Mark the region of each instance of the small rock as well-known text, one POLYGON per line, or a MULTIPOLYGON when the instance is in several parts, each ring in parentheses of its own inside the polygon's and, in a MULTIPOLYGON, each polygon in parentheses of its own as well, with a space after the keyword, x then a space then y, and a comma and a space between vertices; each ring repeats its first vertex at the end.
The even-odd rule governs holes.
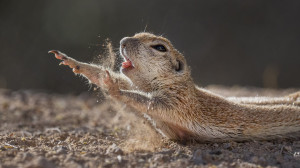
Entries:
POLYGON ((268 161, 262 156, 260 158, 259 156, 258 163, 259 164, 261 165, 264 166, 268 165, 268 161))
POLYGON ((30 153, 26 152, 23 154, 22 160, 25 161, 31 160, 33 157, 34 156, 30 153))
POLYGON ((223 153, 219 150, 213 150, 209 152, 209 154, 214 155, 221 155, 223 153))
POLYGON ((213 146, 214 147, 216 148, 220 146, 216 143, 214 143, 213 146))
POLYGON ((251 160, 253 163, 257 163, 259 159, 257 156, 253 156, 251 159, 251 160))
POLYGON ((122 162, 122 158, 121 155, 118 155, 117 158, 119 162, 122 162))
POLYGON ((153 161, 157 163, 160 162, 164 162, 168 161, 168 157, 165 155, 161 154, 157 154, 153 156, 153 161))
POLYGON ((173 156, 177 157, 178 156, 183 153, 180 149, 178 150, 176 150, 173 154, 173 156))
POLYGON ((158 153, 162 154, 166 154, 164 155, 168 154, 172 154, 174 151, 175 150, 166 149, 168 148, 164 148, 158 153))
POLYGON ((113 144, 106 150, 106 154, 108 154, 112 153, 122 155, 123 153, 123 152, 115 143, 113 144))
POLYGON ((199 149, 195 151, 193 155, 192 159, 195 164, 205 164, 205 162, 203 160, 202 154, 203 154, 201 150, 199 149))
POLYGON ((223 145, 224 149, 232 150, 232 146, 231 143, 224 143, 223 145))
POLYGON ((288 152, 292 152, 292 147, 290 146, 284 146, 284 149, 288 152))
POLYGON ((144 162, 145 162, 145 160, 141 158, 137 160, 139 161, 137 162, 141 162, 139 163, 144 162))
POLYGON ((67 154, 68 148, 64 146, 62 146, 58 147, 58 149, 56 151, 57 154, 67 154))

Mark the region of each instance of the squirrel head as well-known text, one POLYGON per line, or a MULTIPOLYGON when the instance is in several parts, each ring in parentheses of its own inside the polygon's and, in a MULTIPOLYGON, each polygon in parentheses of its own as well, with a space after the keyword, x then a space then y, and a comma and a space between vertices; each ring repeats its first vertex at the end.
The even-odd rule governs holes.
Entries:
POLYGON ((190 78, 190 70, 183 55, 175 49, 169 40, 161 36, 157 36, 153 34, 147 33, 139 33, 131 37, 127 37, 123 38, 120 42, 120 52, 123 57, 125 61, 122 63, 121 72, 131 80, 134 85, 141 89, 145 91, 153 91, 157 89, 163 85, 173 85, 177 83, 187 82, 190 78))

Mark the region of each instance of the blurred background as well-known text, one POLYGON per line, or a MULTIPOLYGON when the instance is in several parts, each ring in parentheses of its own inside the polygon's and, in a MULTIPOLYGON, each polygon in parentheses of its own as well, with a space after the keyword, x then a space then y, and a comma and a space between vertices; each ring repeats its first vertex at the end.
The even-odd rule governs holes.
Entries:
POLYGON ((300 1, 258 0, 230 1, 219 0, 201 1, 197 0, 193 1, 176 0, 172 1, 156 0, 132 0, 128 1, 122 0, 53 0, 49 1, 33 0, 20 1, 12 0, 0 0, 0 88, 4 88, 16 90, 23 89, 30 89, 61 93, 78 93, 90 89, 83 79, 75 76, 69 68, 62 66, 58 66, 58 61, 47 52, 52 49, 60 50, 68 55, 81 61, 91 61, 103 51, 103 45, 106 38, 111 39, 117 51, 120 39, 145 30, 166 37, 171 40, 175 47, 184 54, 192 70, 192 74, 197 84, 204 86, 215 84, 230 86, 234 85, 273 88, 281 88, 300 87, 300 1))

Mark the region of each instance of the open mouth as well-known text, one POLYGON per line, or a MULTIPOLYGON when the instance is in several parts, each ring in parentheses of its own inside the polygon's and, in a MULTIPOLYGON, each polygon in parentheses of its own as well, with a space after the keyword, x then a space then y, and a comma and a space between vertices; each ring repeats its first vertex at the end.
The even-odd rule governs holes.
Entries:
POLYGON ((131 61, 128 57, 124 48, 122 49, 121 50, 121 54, 124 58, 125 60, 126 61, 122 62, 122 67, 123 69, 134 68, 134 67, 131 61))

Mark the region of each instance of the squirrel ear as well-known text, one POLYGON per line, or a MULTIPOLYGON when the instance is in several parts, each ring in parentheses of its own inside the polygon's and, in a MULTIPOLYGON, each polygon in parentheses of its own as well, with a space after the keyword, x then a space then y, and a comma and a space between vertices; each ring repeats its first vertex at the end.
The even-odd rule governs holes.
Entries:
POLYGON ((182 71, 184 67, 183 63, 181 62, 183 61, 177 60, 176 61, 175 70, 178 72, 182 71))

